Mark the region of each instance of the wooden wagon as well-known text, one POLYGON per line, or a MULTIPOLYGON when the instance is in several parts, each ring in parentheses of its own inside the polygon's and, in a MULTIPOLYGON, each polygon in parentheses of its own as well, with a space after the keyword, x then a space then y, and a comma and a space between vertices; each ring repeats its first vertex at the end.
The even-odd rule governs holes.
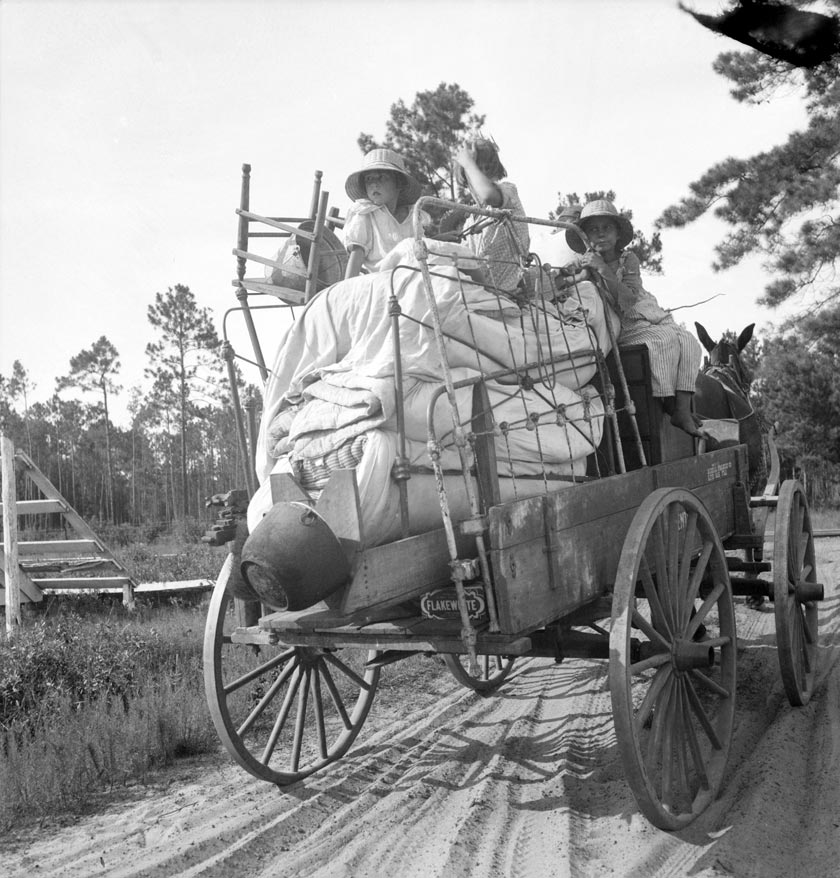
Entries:
MULTIPOLYGON (((503 499, 496 458, 504 430, 487 401, 487 382, 499 376, 481 372, 458 384, 446 370, 435 401, 469 388, 474 405, 457 419, 470 513, 454 519, 447 501, 448 475, 436 469, 441 509, 441 526, 374 546, 363 537, 358 484, 352 469, 335 471, 315 502, 288 474, 271 476, 273 502, 310 506, 334 533, 346 554, 348 573, 338 590, 312 607, 294 612, 236 600, 229 586, 234 558, 229 555, 212 596, 205 638, 205 680, 210 710, 223 743, 235 760, 256 777, 281 785, 295 782, 345 755, 360 732, 375 695, 382 667, 413 654, 440 655, 459 682, 486 695, 499 687, 517 661, 528 657, 606 659, 618 744, 627 777, 641 811, 657 826, 670 831, 685 826, 715 799, 723 781, 736 711, 736 634, 733 595, 764 596, 774 601, 779 662, 785 691, 792 705, 806 704, 811 695, 817 655, 817 603, 823 595, 815 570, 813 537, 805 495, 796 481, 778 482, 777 458, 762 495, 749 495, 747 446, 738 445, 708 452, 671 426, 650 391, 646 350, 640 347, 597 357, 594 385, 605 401, 599 448, 570 479, 542 478, 542 489, 503 499)), ((435 292, 418 230, 419 269, 431 300, 435 292)), ((525 253, 522 266, 537 265, 531 299, 539 299, 545 267, 525 253)), ((506 376, 521 383, 533 381, 534 363, 524 363, 506 376)), ((447 329, 432 313, 431 328, 446 359, 447 329)), ((502 211, 472 209, 473 213, 502 223, 519 222, 502 211)), ((525 218, 529 224, 568 228, 567 223, 525 218)), ((447 208, 450 204, 422 198, 422 206, 447 208)), ((238 258, 248 257, 247 240, 240 240, 238 258)), ((429 415, 430 449, 438 438, 429 415)))

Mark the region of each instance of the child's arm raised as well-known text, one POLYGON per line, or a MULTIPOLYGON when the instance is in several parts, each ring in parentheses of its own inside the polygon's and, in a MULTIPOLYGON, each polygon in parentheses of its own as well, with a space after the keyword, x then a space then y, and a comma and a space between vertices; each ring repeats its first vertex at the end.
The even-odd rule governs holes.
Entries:
POLYGON ((477 162, 475 149, 470 147, 462 147, 456 156, 455 160, 464 169, 471 191, 481 205, 496 208, 500 208, 503 204, 504 197, 500 188, 482 171, 477 162))

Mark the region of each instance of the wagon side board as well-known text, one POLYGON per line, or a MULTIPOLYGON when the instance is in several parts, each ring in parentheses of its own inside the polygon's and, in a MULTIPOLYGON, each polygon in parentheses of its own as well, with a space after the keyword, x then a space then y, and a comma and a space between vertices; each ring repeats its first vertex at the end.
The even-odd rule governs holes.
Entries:
POLYGON ((624 541, 637 508, 652 491, 661 487, 682 487, 692 490, 708 509, 722 539, 735 531, 734 484, 746 479, 746 448, 739 446, 602 479, 543 496, 494 507, 489 514, 490 553, 501 632, 514 634, 539 628, 566 615, 611 589, 624 541))
POLYGON ((342 612, 348 615, 360 610, 399 602, 449 584, 451 580, 450 555, 445 532, 443 528, 360 551, 353 563, 354 571, 352 581, 346 586, 342 596, 342 612))

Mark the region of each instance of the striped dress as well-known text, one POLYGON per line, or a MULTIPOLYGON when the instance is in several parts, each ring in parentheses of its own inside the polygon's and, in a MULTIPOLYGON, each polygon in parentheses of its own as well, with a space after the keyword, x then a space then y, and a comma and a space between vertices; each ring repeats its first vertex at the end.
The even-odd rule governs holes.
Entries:
POLYGON ((639 258, 629 250, 621 253, 617 263, 611 263, 619 280, 633 292, 635 298, 632 306, 623 308, 620 312, 621 328, 619 338, 619 346, 642 344, 649 350, 653 395, 657 397, 671 397, 678 391, 694 392, 697 375, 701 364, 702 352, 699 343, 687 330, 677 324, 669 312, 660 306, 654 296, 642 287, 639 258))

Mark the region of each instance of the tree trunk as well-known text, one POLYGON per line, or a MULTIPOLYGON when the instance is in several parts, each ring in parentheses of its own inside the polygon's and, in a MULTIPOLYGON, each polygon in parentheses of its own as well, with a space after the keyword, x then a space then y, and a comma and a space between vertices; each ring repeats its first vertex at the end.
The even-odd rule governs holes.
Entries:
POLYGON ((107 390, 103 381, 102 385, 104 404, 105 431, 106 447, 107 469, 107 503, 109 520, 111 524, 115 524, 114 507, 114 482, 110 434, 107 390))

